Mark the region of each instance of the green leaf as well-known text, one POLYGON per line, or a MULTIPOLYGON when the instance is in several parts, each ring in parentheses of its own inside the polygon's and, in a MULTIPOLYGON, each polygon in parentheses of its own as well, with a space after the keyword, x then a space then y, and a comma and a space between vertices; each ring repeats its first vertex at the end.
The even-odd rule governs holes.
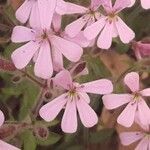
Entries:
POLYGON ((29 81, 25 80, 19 85, 18 85, 23 94, 23 98, 22 99, 20 111, 19 116, 19 120, 23 120, 26 116, 30 114, 32 109, 34 105, 37 100, 39 92, 39 88, 36 85, 29 81))
POLYGON ((32 131, 28 130, 26 130, 23 134, 22 132, 21 139, 23 142, 23 150, 36 150, 36 147, 37 145, 35 137, 33 135, 32 131))

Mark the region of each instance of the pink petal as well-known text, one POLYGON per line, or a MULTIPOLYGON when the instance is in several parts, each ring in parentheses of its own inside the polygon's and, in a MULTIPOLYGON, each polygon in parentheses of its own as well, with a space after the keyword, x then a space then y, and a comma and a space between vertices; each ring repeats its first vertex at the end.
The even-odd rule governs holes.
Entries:
POLYGON ((54 70, 58 72, 63 69, 63 56, 61 52, 55 49, 53 49, 52 52, 53 64, 54 70))
POLYGON ((61 72, 57 74, 54 79, 56 84, 68 90, 70 89, 71 86, 72 88, 73 83, 72 82, 72 78, 69 71, 65 70, 61 71, 59 71, 61 72))
POLYGON ((33 28, 40 28, 41 26, 41 24, 39 20, 40 16, 38 7, 38 3, 36 3, 38 2, 34 3, 32 9, 29 21, 30 26, 33 28))
POLYGON ((96 38, 97 34, 98 35, 105 25, 106 21, 106 19, 107 18, 103 17, 96 22, 89 26, 85 28, 84 33, 85 37, 89 40, 91 40, 95 38, 96 38))
POLYGON ((130 6, 131 4, 131 0, 116 0, 115 3, 115 4, 113 8, 114 11, 119 12, 125 8, 130 6))
POLYGON ((87 11, 87 8, 86 8, 82 6, 77 5, 69 2, 66 2, 62 0, 58 0, 57 3, 56 12, 61 15, 67 14, 71 14, 84 13, 87 11))
POLYGON ((96 114, 93 109, 89 106, 87 102, 82 99, 79 99, 77 102, 77 110, 78 110, 81 121, 85 127, 91 127, 97 124, 98 120, 98 118, 96 114))
POLYGON ((137 108, 137 104, 135 103, 134 105, 131 101, 119 116, 117 120, 118 123, 126 127, 131 127, 132 123, 133 124, 135 117, 136 110, 137 108))
POLYGON ((80 98, 81 99, 82 99, 88 103, 89 104, 90 102, 90 98, 87 93, 83 92, 78 92, 78 94, 80 98))
POLYGON ((77 44, 70 41, 69 41, 57 36, 53 36, 51 39, 51 41, 54 47, 55 48, 61 52, 66 58, 73 62, 77 62, 81 57, 83 53, 83 49, 78 45, 77 44))
POLYGON ((63 108, 64 106, 67 102, 66 94, 64 94, 56 98, 50 102, 43 106, 41 108, 39 112, 40 116, 46 121, 48 122, 54 120, 59 113, 63 108))
POLYGON ((65 31, 70 37, 75 37, 78 33, 79 35, 79 33, 86 24, 87 23, 90 16, 84 16, 82 17, 81 17, 73 22, 66 26, 65 31))
POLYGON ((143 90, 139 93, 143 96, 150 96, 150 88, 147 88, 143 90))
POLYGON ((59 32, 61 29, 62 16, 56 13, 55 13, 53 17, 53 18, 52 22, 53 26, 55 32, 59 32))
POLYGON ((121 140, 121 143, 124 145, 129 145, 143 138, 144 136, 144 134, 140 132, 124 132, 119 135, 119 136, 121 140))
POLYGON ((103 101, 104 104, 107 109, 114 109, 123 105, 131 101, 132 100, 132 96, 129 94, 108 94, 110 95, 105 95, 102 97, 103 101))
POLYGON ((127 7, 132 7, 135 3, 136 0, 130 0, 131 4, 127 7))
POLYGON ((124 23, 120 17, 117 17, 117 21, 115 22, 118 32, 120 38, 122 42, 126 44, 127 43, 128 43, 132 40, 134 39, 135 35, 135 33, 124 23))
POLYGON ((7 143, 1 140, 0 141, 0 150, 21 150, 19 148, 15 147, 14 146, 7 143))
POLYGON ((113 86, 111 81, 106 79, 101 79, 99 80, 98 80, 82 84, 81 83, 82 88, 79 90, 81 91, 89 93, 98 94, 108 94, 112 92, 113 90, 113 86))
POLYGON ((138 112, 140 123, 141 121, 143 125, 146 125, 150 123, 150 110, 148 106, 145 101, 141 98, 139 102, 138 103, 138 112))
POLYGON ((0 109, 0 126, 2 126, 5 120, 5 117, 2 111, 0 109))
POLYGON ((33 1, 33 0, 28 1, 30 0, 25 0, 25 2, 17 9, 16 13, 16 17, 20 22, 25 23, 26 23, 29 18, 33 4, 37 2, 33 1))
POLYGON ((149 150, 149 139, 147 139, 146 137, 142 139, 135 149, 136 150, 149 150))
POLYGON ((135 72, 131 72, 127 74, 124 79, 124 83, 129 87, 132 92, 137 92, 139 89, 139 74, 135 72))
POLYGON ((35 40, 35 32, 34 34, 35 31, 29 28, 22 26, 17 26, 15 27, 14 27, 11 38, 12 42, 18 43, 25 42, 32 40, 35 40))
POLYGON ((56 4, 57 0, 38 0, 39 14, 40 12, 41 27, 44 29, 48 29, 49 31, 49 27, 50 28, 53 16, 56 6, 56 4))
POLYGON ((43 41, 43 43, 41 43, 40 50, 39 49, 39 54, 35 63, 34 71, 36 76, 43 78, 43 79, 47 79, 51 77, 53 73, 53 68, 51 55, 51 51, 50 46, 48 42, 49 41, 43 41))
POLYGON ((72 38, 67 35, 64 35, 63 37, 68 40, 78 44, 79 45, 84 48, 84 47, 88 47, 90 45, 91 41, 87 40, 87 37, 86 39, 82 30, 81 32, 79 32, 76 36, 72 38))
POLYGON ((72 133, 76 132, 77 128, 77 113, 75 100, 72 100, 72 101, 69 99, 66 106, 64 114, 62 119, 61 126, 62 130, 66 133, 72 133))
POLYGON ((141 4, 144 9, 150 9, 150 1, 148 0, 141 0, 141 4))
POLYGON ((102 5, 107 13, 108 14, 112 12, 113 11, 112 6, 112 1, 110 0, 102 0, 102 5))
POLYGON ((111 47, 113 34, 113 27, 114 27, 112 22, 111 24, 108 20, 104 28, 100 34, 100 35, 97 41, 97 46, 100 48, 105 49, 109 49, 111 47))
POLYGON ((99 8, 102 3, 102 1, 100 0, 91 0, 91 8, 95 10, 99 8))
POLYGON ((22 69, 27 66, 28 62, 29 63, 33 56, 35 54, 39 47, 39 44, 36 42, 32 42, 32 41, 28 43, 23 46, 22 46, 14 51, 11 56, 11 58, 16 67, 16 68, 21 69, 22 69))

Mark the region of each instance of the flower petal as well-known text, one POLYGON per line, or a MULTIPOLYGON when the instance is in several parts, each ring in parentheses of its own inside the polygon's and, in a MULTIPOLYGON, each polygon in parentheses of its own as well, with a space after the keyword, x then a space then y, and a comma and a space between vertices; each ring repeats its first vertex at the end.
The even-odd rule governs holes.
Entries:
POLYGON ((87 93, 83 92, 78 92, 80 99, 81 99, 85 100, 89 105, 90 102, 90 98, 87 93))
POLYGON ((137 107, 137 103, 133 104, 131 101, 119 116, 117 120, 118 123, 126 127, 131 127, 131 126, 133 123, 135 119, 135 115, 137 107))
POLYGON ((91 0, 91 6, 90 7, 95 10, 99 8, 102 3, 102 1, 100 0, 91 0))
POLYGON ((89 40, 94 40, 92 39, 96 38, 97 34, 98 35, 105 25, 106 21, 106 17, 103 17, 96 22, 89 26, 85 28, 84 32, 84 36, 89 40))
POLYGON ((38 7, 38 3, 37 2, 33 4, 31 13, 29 21, 30 26, 33 28, 40 28, 41 26, 41 24, 39 20, 40 16, 38 7))
POLYGON ((150 96, 150 88, 147 88, 141 91, 140 92, 141 95, 144 96, 150 96))
POLYGON ((64 94, 56 98, 50 102, 43 106, 41 108, 39 112, 40 116, 46 121, 48 122, 54 120, 59 113, 63 108, 67 102, 66 94, 64 94))
POLYGON ((146 125, 150 123, 150 110, 148 106, 145 101, 141 98, 141 99, 138 103, 138 113, 140 122, 144 125, 146 125))
POLYGON ((149 139, 147 139, 146 137, 142 139, 135 149, 136 150, 148 150, 149 148, 149 139))
POLYGON ((38 0, 39 14, 40 12, 41 27, 44 29, 48 29, 48 31, 51 25, 52 19, 55 11, 57 0, 38 0))
POLYGON ((80 13, 78 14, 82 13, 81 14, 86 12, 88 9, 82 6, 78 5, 68 2, 66 2, 62 0, 58 0, 57 3, 56 12, 61 15, 68 14, 77 14, 80 13))
POLYGON ((130 6, 131 4, 131 0, 116 0, 115 3, 115 4, 113 8, 114 11, 118 13, 119 12, 125 8, 130 6))
POLYGON ((82 84, 81 85, 82 88, 79 90, 81 91, 89 93, 98 94, 108 94, 112 92, 113 90, 113 86, 111 81, 106 79, 101 79, 99 80, 98 80, 82 84))
POLYGON ((128 43, 132 40, 134 39, 135 35, 135 33, 124 23, 120 17, 117 17, 117 21, 115 22, 118 32, 120 38, 122 42, 126 44, 127 43, 128 43))
POLYGON ((22 69, 27 66, 28 62, 29 63, 33 56, 35 54, 39 47, 39 44, 36 42, 32 42, 32 41, 28 43, 23 46, 22 46, 14 51, 11 56, 12 60, 15 65, 17 69, 22 69))
POLYGON ((53 64, 54 70, 58 72, 63 69, 63 56, 61 52, 55 49, 53 49, 52 52, 53 64))
POLYGON ((15 147, 14 146, 7 143, 1 140, 0 141, 0 150, 21 150, 19 148, 15 147))
POLYGON ((76 132, 77 128, 77 113, 75 100, 72 100, 72 101, 69 99, 66 106, 64 114, 62 119, 61 126, 62 130, 66 133, 72 133, 76 132))
POLYGON ((100 48, 105 49, 109 49, 111 47, 113 34, 113 28, 114 26, 112 22, 111 24, 108 20, 104 28, 100 34, 97 41, 97 46, 100 48))
POLYGON ((18 43, 25 42, 33 40, 35 40, 35 32, 34 34, 35 31, 29 28, 22 26, 17 26, 15 27, 14 27, 11 38, 12 42, 18 43))
POLYGON ((77 62, 81 57, 83 53, 83 49, 78 45, 77 44, 62 38, 54 35, 51 39, 51 41, 54 47, 55 48, 61 52, 66 58, 73 62, 77 62))
POLYGON ((64 38, 77 44, 84 48, 84 47, 88 47, 90 45, 91 41, 89 40, 87 40, 87 37, 86 39, 82 30, 81 32, 79 32, 76 36, 72 38, 67 35, 62 36, 64 37, 64 38))
POLYGON ((123 105, 131 101, 132 100, 132 96, 129 94, 108 94, 110 95, 105 95, 102 97, 103 101, 104 104, 107 109, 114 109, 123 105))
POLYGON ((150 9, 150 1, 148 0, 141 0, 141 4, 144 9, 150 9))
POLYGON ((97 124, 98 120, 98 118, 96 114, 93 109, 89 106, 87 102, 82 99, 79 99, 77 102, 77 110, 78 110, 81 121, 82 122, 84 126, 88 128, 89 127, 91 127, 97 124))
POLYGON ((42 43, 41 44, 39 52, 37 59, 35 63, 34 71, 36 76, 43 78, 43 79, 47 79, 51 77, 53 73, 53 68, 51 55, 51 51, 50 46, 48 42, 49 41, 45 41, 42 43))
POLYGON ((16 18, 22 23, 26 23, 29 18, 33 4, 37 2, 31 0, 29 1, 30 0, 25 0, 25 2, 17 9, 16 14, 16 18))
POLYGON ((68 25, 67 25, 65 29, 65 33, 69 35, 69 36, 73 38, 74 37, 78 34, 79 34, 79 33, 82 29, 87 23, 90 16, 85 16, 81 17, 78 19, 74 21, 68 25))
POLYGON ((129 145, 143 138, 144 137, 144 133, 138 132, 124 132, 120 134, 119 135, 120 139, 122 144, 125 145, 129 145))
POLYGON ((56 84, 68 90, 70 89, 70 86, 71 88, 73 83, 72 82, 72 78, 69 71, 65 70, 64 70, 62 71, 61 71, 56 75, 54 79, 56 84))
POLYGON ((62 16, 56 13, 55 12, 52 20, 53 28, 55 32, 59 32, 61 29, 62 16))
POLYGON ((2 126, 5 120, 5 117, 2 111, 0 109, 0 126, 2 126))
POLYGON ((129 87, 132 92, 137 92, 139 89, 139 74, 135 72, 131 72, 127 74, 124 79, 124 83, 129 87))

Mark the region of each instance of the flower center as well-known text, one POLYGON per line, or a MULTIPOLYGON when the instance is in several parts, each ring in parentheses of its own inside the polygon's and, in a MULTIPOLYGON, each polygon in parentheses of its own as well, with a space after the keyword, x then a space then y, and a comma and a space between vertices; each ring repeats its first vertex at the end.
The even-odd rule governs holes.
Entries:
POLYGON ((113 21, 117 21, 117 14, 113 13, 109 13, 111 14, 108 14, 108 19, 111 24, 113 21))
POLYGON ((141 96, 141 94, 137 92, 134 92, 133 94, 133 98, 135 101, 139 101, 141 96))
POLYGON ((48 35, 46 30, 43 30, 43 34, 41 36, 42 39, 44 40, 48 38, 48 35))

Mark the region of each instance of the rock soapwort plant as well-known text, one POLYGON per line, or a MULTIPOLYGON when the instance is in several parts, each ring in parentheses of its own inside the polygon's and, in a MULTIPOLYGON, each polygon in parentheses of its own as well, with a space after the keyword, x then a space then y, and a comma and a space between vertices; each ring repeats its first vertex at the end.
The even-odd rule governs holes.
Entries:
POLYGON ((150 103, 149 99, 150 95, 150 11, 150 0, 144 0, 139 1, 131 0, 29 0, 7 0, 0 4, 0 91, 0 150, 45 150, 49 149, 60 150, 78 150, 82 149, 99 150, 117 150, 121 149, 150 150, 150 103))

